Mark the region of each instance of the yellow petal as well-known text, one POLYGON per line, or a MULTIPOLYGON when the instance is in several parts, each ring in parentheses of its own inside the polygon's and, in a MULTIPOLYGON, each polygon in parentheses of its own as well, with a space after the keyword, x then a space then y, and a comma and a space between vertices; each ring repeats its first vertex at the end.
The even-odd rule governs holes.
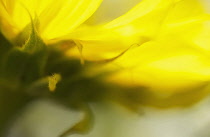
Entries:
POLYGON ((0 8, 1 14, 1 19, 3 23, 2 27, 3 32, 4 32, 8 33, 12 31, 8 37, 12 38, 14 37, 24 29, 31 21, 30 16, 34 19, 36 15, 37 17, 49 4, 53 2, 53 0, 39 0, 41 1, 33 0, 1 0, 0 8), (7 26, 3 25, 5 24, 9 24, 7 26))
MULTIPOLYGON (((179 92, 186 92, 202 83, 207 83, 210 79, 210 72, 209 53, 205 50, 203 50, 199 47, 206 47, 203 49, 209 49, 210 41, 208 37, 209 35, 209 15, 205 14, 203 8, 197 0, 184 0, 177 3, 167 10, 167 13, 164 13, 159 9, 133 21, 132 23, 138 30, 135 32, 140 36, 155 36, 151 37, 151 41, 144 44, 135 49, 129 51, 124 55, 117 59, 105 68, 108 71, 113 72, 112 75, 107 78, 109 82, 114 82, 126 86, 142 86, 148 88, 155 93, 160 94, 175 94, 179 92), (153 15, 168 15, 162 18, 153 15), (155 34, 157 35, 150 35, 155 34)), ((123 16, 120 22, 115 21, 111 26, 116 27, 115 25, 120 26, 123 21, 123 16)), ((124 21, 125 25, 128 22, 124 21)))
MULTIPOLYGON (((80 40, 83 46, 83 54, 85 59, 92 60, 97 60, 111 58, 115 57, 125 50, 131 46, 136 43, 141 44, 146 41, 157 32, 157 29, 159 29, 160 24, 164 18, 167 10, 174 4, 172 0, 145 0, 141 2, 127 13, 126 14, 107 24, 96 27, 84 27, 77 30, 68 36, 66 39, 75 39, 80 40), (130 23, 137 19, 139 21, 134 24, 130 23), (151 22, 155 18, 157 19, 151 22), (97 50, 97 52, 94 51, 97 50)), ((73 55, 79 53, 71 50, 68 54, 73 55)))
POLYGON ((63 36, 69 33, 81 24, 88 18, 92 15, 99 6, 102 1, 103 0, 61 0, 56 2, 52 4, 54 5, 49 5, 48 9, 52 10, 52 11, 56 9, 56 14, 53 15, 49 10, 44 11, 40 16, 41 31, 43 37, 47 39, 52 39, 63 36), (55 6, 57 3, 59 6, 59 3, 62 3, 62 7, 58 6, 60 7, 55 6))
POLYGON ((59 0, 61 1, 53 0, 43 0, 37 1, 39 0, 1 0, 1 3, 0 10, 3 15, 1 15, 1 19, 7 19, 3 21, 5 22, 9 22, 13 28, 17 29, 17 33, 22 31, 30 22, 30 16, 39 20, 39 32, 42 37, 43 38, 47 40, 54 39, 60 37, 69 33, 81 24, 89 17, 91 16, 98 7, 102 1, 103 0, 59 0))
POLYGON ((106 23, 111 21, 126 13, 127 12, 141 1, 141 0, 110 0, 106 0, 102 2, 102 3, 98 9, 85 23, 89 25, 97 25, 106 23))
POLYGON ((202 4, 200 0, 182 0, 180 1, 174 5, 174 6, 170 11, 167 16, 167 18, 166 22, 169 23, 175 23, 175 22, 183 19, 190 18, 202 15, 202 14, 206 13, 206 12, 203 5, 202 4))
POLYGON ((120 17, 114 20, 107 24, 106 25, 105 27, 109 28, 118 27, 124 25, 125 25, 134 21, 145 16, 146 15, 152 12, 156 12, 161 11, 163 12, 161 13, 165 15, 164 11, 170 8, 175 4, 175 0, 144 0, 141 2, 133 8, 128 12, 120 17))
MULTIPOLYGON (((196 0, 184 0, 180 1, 170 0, 144 0, 124 15, 114 20, 107 24, 96 27, 88 27, 84 26, 70 34, 67 39, 75 39, 79 40, 83 46, 83 55, 86 60, 92 60, 109 59, 117 56, 124 51, 134 44, 138 44, 140 45, 145 42, 154 39, 161 36, 163 38, 167 35, 177 35, 176 37, 185 36, 183 32, 177 33, 179 29, 170 26, 177 24, 180 28, 182 23, 187 25, 192 22, 197 25, 192 26, 199 28, 196 22, 202 22, 208 19, 204 19, 204 10, 200 3, 196 0)), ((80 56, 76 50, 72 51, 72 50, 68 53, 72 56, 80 56)), ((185 27, 184 26, 184 30, 189 32, 189 27, 185 27)), ((197 30, 195 35, 200 34, 197 30)), ((192 38, 193 38, 189 35, 188 36, 192 38)))
POLYGON ((171 38, 167 37, 169 38, 165 38, 165 41, 155 41, 146 43, 143 45, 132 49, 127 51, 124 55, 118 58, 114 61, 109 63, 102 68, 101 67, 102 71, 95 69, 92 73, 108 72, 111 74, 106 77, 106 81, 118 84, 122 86, 135 87, 140 87, 142 86, 147 88, 151 91, 157 94, 164 94, 168 95, 175 94, 181 92, 189 91, 192 87, 196 87, 198 84, 208 82, 210 79, 210 65, 209 58, 210 56, 197 49, 192 46, 182 42, 172 37, 171 38))
POLYGON ((172 35, 177 38, 181 39, 186 42, 190 44, 204 49, 205 50, 210 50, 210 41, 208 37, 209 37, 210 23, 210 15, 206 13, 206 12, 203 5, 201 5, 201 2, 197 0, 184 0, 177 3, 174 7, 169 13, 166 20, 165 19, 165 23, 161 29, 159 34, 158 35, 163 38, 168 35, 172 35))
POLYGON ((18 26, 15 26, 13 21, 11 17, 14 6, 13 8, 14 5, 10 5, 11 2, 12 4, 12 0, 8 1, 10 0, 5 1, 7 0, 0 0, 0 14, 1 12, 0 17, 0 28, 2 32, 6 37, 11 39, 14 38, 19 31, 17 27, 18 26))
POLYGON ((181 40, 185 41, 187 43, 200 48, 206 51, 210 51, 210 38, 209 40, 210 34, 209 35, 210 27, 210 15, 203 15, 195 17, 185 19, 187 20, 182 20, 179 22, 173 23, 166 26, 159 36, 159 38, 165 39, 164 38, 165 36, 170 35, 180 39, 181 40))
MULTIPOLYGON (((73 39, 79 41, 83 46, 82 54, 86 61, 87 60, 96 61, 113 58, 117 56, 122 52, 127 49, 134 44, 142 42, 147 41, 147 38, 131 35, 130 36, 129 31, 133 32, 134 28, 132 26, 128 26, 118 30, 106 30, 102 29, 99 27, 91 27, 83 28, 79 30, 68 36, 70 37, 65 39, 73 39)), ((80 55, 76 48, 74 49, 70 49, 68 53, 68 55, 73 56, 80 57, 80 55)))

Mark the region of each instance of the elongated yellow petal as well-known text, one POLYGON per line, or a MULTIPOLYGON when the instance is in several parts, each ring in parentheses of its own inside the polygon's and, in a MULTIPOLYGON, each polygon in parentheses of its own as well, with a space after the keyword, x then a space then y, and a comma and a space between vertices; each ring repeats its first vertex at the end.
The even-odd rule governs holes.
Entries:
MULTIPOLYGON (((97 27, 88 27, 84 26, 81 28, 75 31, 68 36, 67 39, 75 39, 79 40, 83 46, 83 57, 88 60, 98 60, 114 58, 127 49, 131 46, 136 44, 140 45, 148 41, 160 38, 161 37, 163 38, 168 35, 173 35, 174 37, 178 37, 186 41, 190 41, 192 46, 192 39, 196 38, 200 31, 200 27, 205 21, 209 20, 208 15, 203 14, 205 13, 203 8, 198 0, 183 0, 179 1, 171 0, 144 0, 124 15, 104 25, 97 27), (189 32, 193 29, 194 33, 189 32), (97 52, 94 51, 97 50, 97 52)), ((80 57, 79 56, 78 51, 70 50, 69 55, 80 57)), ((203 30, 207 29, 203 26, 203 30)), ((199 41, 204 41, 203 39, 199 41)), ((205 41, 207 40, 205 37, 205 41)), ((204 44, 201 46, 205 46, 204 44)), ((205 31, 208 32, 208 30, 205 31)))
POLYGON ((180 39, 183 41, 196 47, 198 47, 202 49, 207 52, 209 52, 210 50, 210 38, 209 40, 210 34, 209 35, 210 27, 210 15, 203 15, 195 17, 185 19, 178 22, 179 21, 169 24, 167 24, 159 36, 159 38, 164 39, 165 36, 170 35, 180 39))
POLYGON ((38 15, 50 4, 48 3, 53 3, 53 0, 39 0, 41 1, 33 0, 1 0, 0 11, 1 11, 1 15, 0 15, 3 23, 2 27, 3 32, 9 33, 12 30, 14 30, 14 32, 9 34, 8 38, 9 37, 14 37, 24 29, 31 21, 30 16, 34 19, 36 15, 38 18, 38 15), (8 24, 9 25, 8 27, 4 26, 4 24, 8 24))
MULTIPOLYGON (((203 49, 208 49, 210 44, 209 35, 209 15, 204 12, 203 8, 197 0, 184 0, 177 3, 173 7, 168 9, 166 14, 162 12, 157 12, 158 10, 152 11, 146 15, 134 20, 128 24, 139 30, 135 32, 140 37, 145 36, 153 36, 150 41, 136 48, 130 49, 123 55, 109 63, 99 70, 96 67, 95 73, 106 72, 112 73, 105 78, 109 82, 116 83, 122 86, 135 87, 143 87, 147 88, 154 93, 160 95, 160 96, 176 94, 182 92, 191 91, 194 89, 199 89, 200 86, 208 83, 210 79, 210 73, 209 52, 203 49), (158 15, 167 15, 162 22, 158 15), (150 29, 152 30, 148 33, 147 33, 150 29), (150 35, 155 34, 157 35, 150 35)), ((114 22, 110 27, 116 28, 125 27, 126 21, 122 25, 121 22, 114 22)))
POLYGON ((48 9, 51 9, 53 13, 56 11, 56 14, 53 15, 49 10, 44 11, 40 16, 41 32, 43 37, 47 39, 52 39, 63 36, 69 33, 77 27, 93 14, 94 12, 99 6, 102 1, 103 0, 61 0, 56 2, 52 4, 54 5, 49 5, 48 9), (56 6, 56 5, 60 3, 62 3, 62 7, 61 8, 56 6), (43 24, 42 22, 43 20, 43 24))
POLYGON ((177 21, 182 20, 187 18, 191 18, 202 15, 202 14, 206 13, 206 12, 203 5, 202 4, 200 0, 182 0, 180 1, 174 5, 174 6, 170 11, 167 16, 167 18, 166 22, 169 23, 175 23, 177 21))
POLYGON ((208 37, 210 36, 208 32, 210 31, 210 16, 204 9, 203 5, 197 0, 185 0, 181 1, 170 11, 166 20, 164 26, 158 35, 164 38, 167 35, 172 35, 177 38, 181 39, 186 42, 190 44, 201 48, 204 50, 209 51, 210 49, 210 40, 208 37))
MULTIPOLYGON (((107 24, 97 27, 85 27, 80 29, 69 35, 69 38, 79 39, 83 45, 83 52, 85 59, 91 60, 96 59, 105 59, 114 57, 118 55, 129 47, 134 44, 140 44, 153 38, 159 31, 170 9, 175 5, 176 1, 172 0, 143 0, 136 6, 124 15, 114 20, 107 24), (96 48, 98 52, 94 52, 96 48)), ((70 52, 69 54, 73 55, 74 53, 78 55, 77 52, 70 52)))
POLYGON ((122 56, 117 59, 113 62, 104 67, 106 71, 112 71, 113 73, 107 77, 107 80, 124 86, 141 86, 145 87, 158 94, 176 94, 174 93, 189 91, 188 89, 195 86, 209 81, 210 79, 210 70, 209 55, 208 55, 197 49, 190 47, 192 46, 172 38, 167 38, 168 41, 159 41, 149 42, 139 47, 130 50, 122 56))
POLYGON ((111 21, 121 16, 127 12, 141 1, 142 0, 104 0, 98 9, 85 23, 89 25, 97 25, 106 23, 111 21))
MULTIPOLYGON (((167 1, 163 0, 145 0, 132 9, 126 14, 107 24, 97 27, 83 27, 69 35, 69 38, 79 39, 83 45, 83 52, 85 59, 91 60, 95 60, 111 58, 115 57, 128 48, 132 45, 137 43, 141 43, 148 40, 150 36, 154 34, 159 27, 160 23, 159 22, 163 20, 162 12, 165 17, 165 10, 171 6, 172 0, 167 1), (143 21, 136 25, 130 23, 137 19, 143 21), (157 15, 157 20, 154 22, 148 22, 157 15), (159 9, 158 5, 159 6, 164 6, 159 9), (98 52, 94 52, 96 48, 98 52), (142 35, 138 34, 141 33, 142 35)), ((76 54, 78 55, 77 52, 71 51, 69 54, 71 55, 76 54)))
MULTIPOLYGON (((9 0, 1 0, 0 7, 1 14, 0 16, 3 23, 0 24, 11 24, 12 28, 15 28, 16 32, 17 33, 22 31, 30 22, 30 17, 31 15, 33 19, 35 19, 39 21, 39 32, 42 37, 43 38, 47 40, 54 39, 60 37, 69 33, 77 27, 82 23, 89 17, 91 16, 98 7, 102 1, 103 0, 59 0, 61 1, 53 0, 13 0, 15 1, 9 0)), ((12 29, 10 28, 5 28, 8 29, 12 29)))
MULTIPOLYGON (((141 2, 133 8, 128 12, 120 17, 112 21, 105 26, 108 28, 118 27, 124 25, 125 25, 138 19, 141 18, 150 13, 153 12, 161 11, 162 10, 168 9, 175 4, 175 0, 144 0, 141 2)), ((163 11, 162 12, 162 14, 166 14, 168 13, 163 13, 163 11)))
POLYGON ((15 35, 19 32, 18 27, 14 25, 13 19, 11 17, 14 6, 15 5, 11 5, 9 4, 13 1, 11 0, 10 1, 8 0, 9 1, 4 0, 0 0, 0 14, 1 12, 0 17, 0 28, 3 34, 7 37, 11 39, 15 37, 15 35))
MULTIPOLYGON (((111 30, 113 29, 107 30, 102 29, 99 27, 86 27, 80 29, 82 30, 78 30, 67 37, 66 39, 75 39, 79 41, 83 46, 82 54, 86 61, 87 60, 95 61, 113 58, 117 56, 122 52, 130 47, 131 45, 146 41, 147 41, 147 38, 136 36, 138 35, 131 35, 130 36, 129 31, 133 32, 134 28, 132 26, 128 26, 119 30, 111 30)), ((73 56, 80 57, 80 53, 79 55, 76 47, 75 50, 69 49, 71 50, 67 53, 71 56, 73 56)))

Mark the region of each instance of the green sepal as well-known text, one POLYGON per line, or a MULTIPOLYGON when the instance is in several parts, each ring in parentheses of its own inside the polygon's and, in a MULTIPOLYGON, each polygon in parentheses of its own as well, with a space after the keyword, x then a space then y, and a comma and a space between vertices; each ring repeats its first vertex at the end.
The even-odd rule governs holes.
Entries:
POLYGON ((4 58, 4 60, 1 66, 0 79, 4 79, 5 81, 9 81, 13 83, 18 85, 18 87, 25 87, 31 83, 43 77, 44 70, 48 55, 48 51, 47 47, 41 39, 37 34, 34 28, 33 28, 30 35, 28 40, 21 48, 19 47, 15 47, 11 49, 10 50, 4 58))
POLYGON ((2 62, 4 57, 13 46, 0 32, 0 68, 2 64, 2 62))
POLYGON ((38 33, 37 33, 35 28, 32 28, 31 33, 29 36, 29 38, 23 46, 22 49, 23 51, 33 54, 39 52, 45 51, 46 50, 46 46, 42 39, 38 36, 38 33))
POLYGON ((48 56, 48 49, 44 42, 42 40, 38 35, 35 30, 36 29, 32 29, 32 32, 30 36, 28 41, 26 43, 22 48, 22 51, 28 54, 29 58, 27 64, 27 70, 25 72, 25 77, 26 81, 33 82, 33 81, 38 79, 44 76, 44 71, 48 56))
POLYGON ((20 81, 22 76, 24 72, 26 67, 26 63, 28 59, 28 55, 17 48, 12 48, 14 49, 11 49, 5 58, 5 59, 2 66, 1 73, 1 78, 5 80, 5 81, 8 80, 12 81, 13 85, 16 81, 20 81))

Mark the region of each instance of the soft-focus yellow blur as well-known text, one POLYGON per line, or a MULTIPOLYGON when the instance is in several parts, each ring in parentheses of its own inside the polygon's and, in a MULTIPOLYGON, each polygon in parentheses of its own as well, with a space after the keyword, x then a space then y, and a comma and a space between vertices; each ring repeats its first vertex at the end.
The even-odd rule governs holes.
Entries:
MULTIPOLYGON (((86 60, 97 60, 114 58, 134 44, 141 44, 148 41, 153 40, 161 36, 163 38, 167 35, 176 35, 173 37, 180 37, 186 41, 198 43, 199 42, 198 46, 204 48, 208 48, 207 44, 208 40, 207 38, 209 34, 207 29, 208 25, 205 21, 209 20, 210 16, 205 13, 204 8, 198 0, 184 0, 180 1, 174 0, 143 0, 129 11, 125 14, 107 23, 101 24, 102 25, 91 26, 84 24, 79 28, 68 36, 66 39, 70 38, 77 39, 83 46, 83 55, 86 60), (188 30, 194 28, 190 31, 188 30)), ((68 54, 71 56, 81 57, 76 48, 74 50, 70 50, 68 54)), ((92 24, 96 20, 92 19, 92 24)), ((104 14, 100 13, 101 17, 104 14)))
MULTIPOLYGON (((105 77, 108 82, 116 83, 120 85, 131 87, 136 87, 140 86, 148 88, 151 91, 157 94, 162 94, 171 95, 176 93, 189 91, 189 89, 194 89, 204 84, 208 84, 210 77, 209 51, 210 47, 209 32, 210 28, 209 23, 210 16, 205 11, 199 0, 185 0, 179 1, 167 0, 159 0, 154 3, 150 0, 145 0, 131 10, 126 14, 104 26, 110 28, 117 26, 118 30, 123 28, 125 32, 130 33, 136 33, 131 36, 139 37, 138 42, 135 41, 127 51, 113 61, 109 62, 98 70, 98 66, 94 66, 95 72, 110 72, 112 73, 105 77), (128 26, 134 28, 133 31, 125 31, 128 26)), ((121 45, 114 45, 117 47, 121 45)))

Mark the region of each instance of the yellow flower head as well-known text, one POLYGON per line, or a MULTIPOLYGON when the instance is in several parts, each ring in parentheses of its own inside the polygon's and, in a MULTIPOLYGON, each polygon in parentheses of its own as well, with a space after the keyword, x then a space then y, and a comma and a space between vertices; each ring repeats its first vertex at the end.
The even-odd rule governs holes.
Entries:
MULTIPOLYGON (((209 57, 208 53, 210 49, 209 32, 209 15, 205 13, 204 9, 198 0, 143 0, 133 8, 125 14, 110 22, 96 26, 80 25, 93 14, 103 0, 40 0, 0 0, 0 24, 1 30, 8 38, 13 39, 26 28, 31 23, 30 16, 37 22, 38 33, 44 40, 48 41, 57 39, 74 40, 80 45, 80 49, 85 59, 94 60, 99 60, 104 59, 111 62, 102 71, 111 71, 115 72, 105 78, 106 80, 123 85, 132 86, 143 86, 148 88, 155 92, 160 92, 172 94, 182 91, 187 91, 187 88, 192 87, 201 83, 209 81, 210 71, 209 57), (131 48, 133 44, 138 46, 131 48)), ((71 49, 68 55, 80 57, 81 56, 78 52, 71 49)))

